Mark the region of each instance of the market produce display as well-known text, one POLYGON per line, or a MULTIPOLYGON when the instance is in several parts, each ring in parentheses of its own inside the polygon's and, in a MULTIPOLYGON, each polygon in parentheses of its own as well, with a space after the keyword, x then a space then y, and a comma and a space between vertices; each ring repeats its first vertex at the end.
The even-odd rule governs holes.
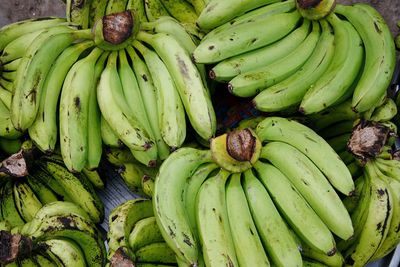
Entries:
POLYGON ((363 266, 391 255, 400 242, 400 165, 398 128, 400 121, 399 71, 396 67, 396 41, 384 19, 374 7, 368 4, 342 5, 333 0, 98 0, 65 0, 65 18, 51 17, 26 19, 0 28, 0 266, 111 266, 153 267, 158 266, 283 266, 363 266), (100 194, 119 175, 125 187, 137 197, 110 205, 100 194), (233 125, 224 125, 222 116, 228 116, 233 125), (229 109, 232 102, 239 106, 237 111, 229 109), (228 94, 234 101, 223 99, 228 94), (253 112, 241 112, 248 107, 253 112))

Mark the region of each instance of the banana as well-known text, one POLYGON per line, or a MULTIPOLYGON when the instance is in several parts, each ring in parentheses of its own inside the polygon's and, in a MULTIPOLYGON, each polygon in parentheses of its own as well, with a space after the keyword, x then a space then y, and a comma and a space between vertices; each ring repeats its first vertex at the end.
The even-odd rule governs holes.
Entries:
POLYGON ((151 45, 158 53, 170 72, 183 103, 190 122, 197 133, 204 139, 208 140, 215 134, 216 128, 216 119, 215 114, 208 91, 199 73, 199 71, 193 63, 187 51, 172 37, 167 34, 160 33, 152 35, 140 31, 137 38, 151 45))
POLYGON ((152 79, 157 90, 157 107, 159 114, 159 127, 164 141, 174 150, 182 145, 186 136, 186 125, 185 114, 182 102, 177 90, 173 77, 167 68, 167 66, 155 52, 147 48, 139 42, 135 40, 134 47, 142 54, 150 72, 152 79))
POLYGON ((104 266, 105 262, 105 257, 104 253, 105 251, 103 242, 100 238, 100 234, 97 230, 95 225, 91 221, 83 219, 81 216, 71 215, 65 216, 55 216, 44 219, 37 230, 29 235, 31 237, 37 242, 57 238, 67 238, 72 240, 78 244, 83 253, 85 259, 88 266, 104 266))
POLYGON ((159 242, 163 242, 164 240, 158 227, 155 217, 150 217, 139 220, 135 225, 129 236, 129 246, 131 250, 135 253, 139 249, 148 245, 159 242))
POLYGON ((158 19, 159 17, 164 16, 168 16, 170 15, 167 10, 162 3, 161 0, 144 0, 144 5, 145 11, 147 18, 148 21, 153 21, 158 19))
POLYGON ((10 109, 11 105, 12 97, 12 93, 2 88, 0 88, 0 99, 7 108, 8 109, 10 109))
POLYGON ((127 10, 126 9, 127 4, 128 0, 109 0, 107 4, 106 10, 105 13, 106 15, 116 13, 123 11, 127 10))
POLYGON ((370 119, 370 120, 375 121, 383 122, 392 120, 397 113, 397 108, 396 104, 394 100, 390 98, 386 98, 384 104, 378 107, 374 110, 370 119))
POLYGON ((22 144, 20 139, 12 139, 0 138, 0 150, 10 155, 16 153, 20 150, 22 144))
POLYGON ((86 177, 78 177, 71 173, 64 167, 56 163, 48 161, 42 161, 38 163, 39 167, 47 171, 58 183, 62 187, 69 199, 84 209, 89 214, 91 219, 96 223, 101 221, 104 214, 104 208, 103 204, 95 192, 90 182, 86 180, 86 177))
POLYGON ((90 13, 91 4, 92 0, 66 0, 66 17, 68 21, 78 25, 80 26, 84 29, 89 27, 90 13))
POLYGON ((14 72, 2 72, 1 74, 2 78, 4 78, 6 80, 14 82, 13 81, 15 80, 16 76, 16 71, 12 71, 14 72))
POLYGON ((30 256, 29 258, 25 258, 18 260, 17 261, 17 266, 22 267, 39 267, 38 263, 32 258, 30 256))
POLYGON ((251 170, 247 170, 244 174, 243 187, 246 196, 250 211, 260 237, 263 243, 264 247, 270 258, 273 265, 281 267, 302 266, 301 256, 296 243, 293 239, 285 222, 280 215, 266 189, 260 181, 256 178, 251 170))
POLYGON ((8 63, 4 64, 3 64, 0 59, 0 67, 4 72, 9 71, 15 71, 17 70, 19 65, 22 60, 22 58, 17 58, 19 59, 16 59, 8 63))
POLYGON ((141 186, 142 184, 142 178, 144 177, 144 173, 140 165, 136 163, 124 163, 119 167, 117 171, 118 173, 122 178, 129 189, 133 192, 139 192, 139 194, 142 190, 141 186))
POLYGON ((205 181, 201 186, 197 196, 196 214, 197 226, 205 263, 206 266, 239 266, 238 261, 236 257, 235 248, 233 243, 232 230, 236 230, 230 228, 226 203, 226 197, 225 188, 226 182, 230 175, 227 171, 221 169, 219 173, 205 181))
POLYGON ((42 206, 42 204, 36 196, 29 184, 21 181, 22 182, 15 182, 13 186, 13 192, 15 204, 19 213, 23 219, 27 222, 32 220, 36 213, 42 206))
POLYGON ((277 41, 292 31, 296 26, 301 17, 297 10, 290 13, 275 14, 258 20, 250 20, 228 29, 202 41, 193 53, 192 57, 195 63, 214 63, 233 56, 262 47, 277 41), (247 30, 252 28, 252 31, 247 30))
POLYGON ((195 25, 198 17, 194 9, 194 7, 187 2, 186 1, 174 0, 160 0, 160 1, 164 6, 170 15, 182 23, 195 25))
POLYGON ((139 1, 135 0, 129 0, 127 4, 126 9, 127 10, 134 9, 137 14, 140 22, 147 22, 148 20, 146 16, 145 8, 145 4, 143 0, 139 1))
POLYGON ((309 33, 310 24, 310 20, 303 20, 302 25, 286 36, 276 42, 266 46, 229 58, 220 62, 211 69, 209 74, 210 78, 219 81, 229 81, 238 75, 269 65, 286 56, 289 54, 302 43, 309 33))
POLYGON ((33 123, 36 117, 38 110, 44 82, 52 64, 61 53, 77 39, 84 38, 91 38, 90 30, 77 31, 70 27, 64 26, 57 26, 44 31, 36 38, 27 51, 23 58, 17 71, 17 77, 14 86, 14 95, 11 108, 11 118, 14 125, 17 129, 24 130, 28 129, 33 123))
POLYGON ((189 2, 193 7, 197 15, 201 15, 200 14, 205 7, 206 6, 206 2, 203 0, 187 0, 187 2, 189 2))
POLYGON ((17 59, 22 58, 29 47, 36 37, 46 29, 41 29, 39 30, 25 34, 15 39, 9 43, 4 48, 1 54, 0 59, 2 63, 2 64, 10 62, 17 59))
POLYGON ((14 94, 14 83, 13 81, 9 81, 3 78, 0 78, 0 87, 1 87, 14 94))
POLYGON ((277 61, 265 66, 239 74, 228 83, 228 88, 229 92, 237 96, 244 97, 248 97, 253 96, 271 86, 287 78, 296 72, 307 60, 313 52, 316 45, 319 39, 320 33, 320 27, 317 22, 313 22, 312 31, 301 44, 296 47, 293 51, 277 61))
POLYGON ((125 104, 127 104, 122 100, 123 96, 121 83, 117 69, 117 52, 112 52, 109 57, 106 67, 102 73, 97 89, 97 99, 102 115, 121 141, 132 150, 139 150, 143 151, 149 149, 153 145, 153 141, 149 139, 148 135, 135 117, 133 117, 129 109, 125 104))
POLYGON ((80 172, 87 165, 88 153, 88 125, 89 118, 88 118, 90 102, 90 95, 93 90, 96 83, 95 78, 95 65, 97 60, 104 51, 95 47, 88 56, 78 61, 72 66, 67 75, 64 82, 61 94, 59 111, 60 139, 61 154, 66 167, 72 172, 80 172))
POLYGON ((254 166, 260 180, 268 191, 272 199, 282 215, 284 216, 287 222, 301 239, 311 247, 318 251, 327 255, 333 255, 336 251, 335 242, 331 233, 328 228, 309 205, 306 200, 284 174, 277 168, 269 164, 257 162, 254 166))
MULTIPOLYGON (((373 256, 377 249, 382 243, 387 235, 393 212, 392 208, 393 204, 393 199, 388 188, 387 183, 378 176, 373 176, 373 171, 368 170, 369 174, 365 177, 370 180, 371 186, 368 193, 371 194, 367 212, 368 214, 364 225, 359 237, 351 248, 345 252, 345 260, 353 266, 364 266, 373 256)), ((370 163, 366 163, 366 169, 373 168, 369 166, 370 163)))
POLYGON ((124 144, 118 137, 114 131, 107 122, 104 118, 105 117, 101 116, 100 121, 100 130, 103 144, 111 148, 120 148, 124 146, 124 144))
POLYGON ((218 166, 214 163, 206 163, 199 166, 193 174, 188 179, 186 183, 186 187, 184 190, 184 203, 186 210, 188 213, 188 217, 191 228, 193 233, 196 237, 198 239, 197 229, 196 224, 196 212, 197 194, 200 188, 204 181, 218 170, 218 166))
POLYGON ((57 264, 55 262, 48 258, 44 256, 39 254, 35 254, 34 256, 33 254, 33 259, 37 262, 39 266, 56 267, 57 267, 57 264))
POLYGON ((0 197, 1 201, 0 202, 0 218, 1 220, 5 220, 9 223, 11 228, 24 225, 24 221, 17 208, 14 199, 13 189, 13 185, 12 181, 6 181, 1 187, 0 197))
POLYGON ((142 97, 143 104, 145 108, 146 112, 157 146, 159 155, 158 155, 161 160, 166 159, 170 153, 168 145, 164 141, 162 137, 159 125, 159 120, 157 102, 156 96, 157 90, 154 84, 149 70, 144 62, 137 54, 133 47, 127 47, 126 49, 132 62, 133 67, 139 87, 140 92, 142 97))
POLYGON ((66 238, 59 238, 55 239, 52 239, 41 242, 38 246, 41 247, 41 246, 45 247, 43 253, 60 266, 76 266, 82 267, 87 266, 86 264, 85 257, 80 247, 73 240, 69 240, 66 238))
POLYGON ((129 200, 115 208, 109 215, 109 230, 107 236, 108 243, 109 247, 109 251, 108 253, 109 257, 120 247, 128 247, 129 243, 129 236, 136 223, 145 218, 154 217, 151 200, 140 198, 135 199, 129 200))
POLYGON ((378 157, 378 158, 375 159, 375 161, 378 165, 381 172, 386 175, 400 182, 400 162, 397 160, 386 160, 378 157))
MULTIPOLYGON (((100 20, 105 14, 107 6, 109 1, 107 0, 99 0, 95 1, 91 1, 91 3, 89 15, 89 27, 92 28, 96 22, 100 20)), ((140 2, 142 1, 138 1, 136 2, 140 2)))
POLYGON ((0 41, 0 51, 2 51, 6 45, 15 39, 19 37, 39 30, 44 29, 50 28, 61 24, 65 24, 66 20, 65 18, 49 17, 43 17, 37 18, 28 19, 9 24, 5 26, 0 29, 0 34, 2 37, 0 41))
POLYGON ((161 232, 165 240, 179 258, 183 260, 188 264, 197 264, 198 260, 198 246, 197 241, 193 234, 184 205, 181 201, 181 196, 188 178, 199 165, 206 162, 211 162, 211 153, 208 151, 197 150, 192 148, 181 148, 170 155, 164 162, 160 168, 155 184, 153 200, 154 198, 154 213, 161 232))
POLYGON ((151 198, 153 196, 154 190, 155 178, 152 177, 148 175, 143 175, 141 179, 141 189, 142 189, 144 194, 145 194, 151 198))
POLYGON ((56 110, 64 79, 71 67, 77 60, 82 53, 94 45, 93 41, 86 41, 71 46, 65 49, 57 58, 50 69, 43 86, 40 100, 38 113, 33 123, 29 128, 28 131, 31 138, 37 147, 42 151, 47 153, 52 152, 55 148, 57 137, 57 125, 56 110))
POLYGON ((260 157, 268 160, 284 174, 293 184, 296 188, 303 196, 321 219, 334 234, 345 240, 349 239, 353 234, 353 226, 349 215, 339 197, 324 175, 312 161, 300 151, 291 145, 279 141, 269 143, 262 148, 260 157), (290 168, 285 167, 290 164, 290 168))
POLYGON ((272 112, 281 111, 299 104, 308 90, 327 69, 334 55, 334 36, 331 31, 328 23, 323 19, 320 23, 322 28, 322 32, 319 40, 312 54, 301 68, 291 76, 280 82, 259 93, 252 101, 254 105, 258 110, 266 112, 272 112))
POLYGON ((86 168, 85 167, 82 171, 82 172, 87 179, 91 182, 96 189, 103 189, 104 187, 104 183, 97 170, 90 170, 86 168))
POLYGON ((354 121, 352 120, 347 120, 345 121, 339 122, 331 125, 318 131, 318 134, 326 140, 348 133, 352 131, 354 125, 354 121))
POLYGON ((322 172, 334 187, 345 195, 351 195, 354 190, 354 184, 351 175, 346 166, 334 150, 330 147, 326 141, 315 132, 309 128, 295 121, 283 118, 275 117, 269 117, 262 121, 257 127, 256 132, 261 141, 261 142, 270 141, 278 141, 286 143, 296 148, 309 158, 322 172), (325 155, 322 159, 321 155, 325 155))
MULTIPOLYGON (((104 51, 95 64, 94 69, 94 86, 89 87, 90 90, 88 102, 87 129, 87 159, 85 167, 82 171, 86 174, 89 174, 88 170, 93 170, 97 168, 101 160, 103 147, 101 131, 101 115, 100 110, 97 103, 97 84, 99 80, 109 53, 104 51)), ((86 175, 89 179, 96 187, 100 188, 104 186, 103 182, 95 175, 86 175), (89 178, 94 178, 93 180, 89 178)))
POLYGON ((132 154, 129 149, 109 148, 107 148, 105 152, 106 159, 112 164, 116 166, 121 166, 126 163, 135 163, 137 162, 134 158, 132 154))
MULTIPOLYGON (((152 140, 155 140, 144 105, 138 83, 135 75, 133 71, 128 62, 125 50, 120 50, 118 53, 119 58, 118 71, 121 80, 122 88, 126 104, 132 113, 135 114, 138 121, 143 126, 145 130, 149 135, 152 140)), ((157 162, 158 149, 157 148, 157 143, 153 143, 155 144, 149 149, 145 151, 132 151, 132 153, 137 160, 147 166, 154 167, 157 162)))
POLYGON ((19 138, 23 133, 17 130, 13 125, 11 119, 11 114, 9 109, 6 104, 2 101, 0 101, 0 136, 6 138, 12 139, 19 138))
POLYGON ((163 242, 158 242, 160 243, 153 243, 145 246, 139 249, 135 252, 135 262, 152 262, 170 264, 176 263, 175 255, 172 249, 168 247, 167 243, 163 242))
POLYGON ((363 189, 364 183, 364 178, 362 175, 355 180, 355 190, 353 194, 354 195, 348 196, 346 197, 342 200, 346 208, 351 215, 358 205, 361 197, 361 193, 363 189))
POLYGON ((305 95, 300 105, 299 111, 305 114, 310 114, 322 111, 327 107, 334 105, 344 95, 350 90, 353 82, 356 78, 362 65, 364 54, 364 50, 362 45, 362 41, 358 33, 349 22, 341 20, 334 14, 330 14, 327 19, 333 28, 335 37, 335 56, 328 68, 325 72, 305 95))
POLYGON ((385 92, 391 81, 392 76, 394 72, 396 58, 395 53, 395 48, 393 38, 389 28, 379 12, 369 5, 365 4, 358 4, 351 6, 336 5, 335 12, 342 15, 352 23, 360 35, 365 47, 365 65, 360 80, 355 88, 352 100, 352 108, 358 112, 364 112, 374 107, 378 101, 385 92))
POLYGON ((278 0, 257 0, 253 1, 249 0, 211 0, 206 6, 200 14, 197 20, 199 27, 205 30, 210 30, 219 26, 222 24, 227 22, 249 11, 265 5, 271 4, 280 1, 278 0))
POLYGON ((237 173, 230 176, 226 186, 226 200, 227 212, 229 219, 229 223, 231 230, 232 238, 238 262, 241 266, 271 266, 265 252, 250 211, 246 198, 246 196, 241 185, 241 173, 237 173))

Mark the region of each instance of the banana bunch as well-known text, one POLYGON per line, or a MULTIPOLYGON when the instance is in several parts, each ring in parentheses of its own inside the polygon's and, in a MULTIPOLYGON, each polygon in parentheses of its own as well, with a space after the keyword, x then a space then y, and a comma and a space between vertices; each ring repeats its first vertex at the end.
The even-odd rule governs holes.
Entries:
POLYGON ((196 26, 196 22, 198 15, 204 8, 207 1, 203 0, 181 1, 183 0, 101 0, 97 1, 87 0, 66 0, 66 16, 67 20, 84 28, 94 27, 93 26, 96 22, 104 16, 128 10, 135 10, 141 22, 154 21, 163 16, 169 16, 174 18, 184 25, 188 32, 199 38, 203 35, 196 26))
POLYGON ((345 164, 325 140, 309 128, 295 121, 277 117, 270 117, 259 122, 255 130, 247 128, 222 135, 211 140, 210 150, 203 150, 192 148, 181 148, 170 156, 161 166, 155 183, 153 197, 154 213, 162 235, 181 263, 190 266, 201 265, 203 261, 206 266, 271 266, 302 266, 305 258, 341 267, 344 259, 336 247, 335 236, 342 240, 349 240, 353 234, 353 225, 349 214, 335 189, 346 195, 352 195, 355 189, 352 177, 345 164), (298 249, 304 245, 306 249, 302 252, 298 249))
POLYGON ((352 107, 356 112, 365 112, 375 107, 384 97, 394 71, 395 61, 395 50, 393 38, 386 23, 380 14, 372 7, 366 4, 357 4, 350 6, 332 5, 334 1, 328 0, 319 1, 320 7, 304 8, 304 4, 310 4, 309 1, 294 0, 282 1, 263 0, 258 1, 211 1, 202 12, 197 22, 200 27, 210 31, 202 40, 191 56, 196 63, 213 64, 209 74, 210 79, 226 83, 231 94, 242 97, 253 97, 253 103, 258 110, 266 112, 275 112, 295 109, 306 115, 317 113, 350 99, 352 107), (316 20, 313 15, 325 14, 316 20), (227 5, 231 8, 221 8, 227 5))
POLYGON ((171 265, 176 266, 177 261, 174 253, 165 242, 157 224, 153 211, 151 199, 137 198, 128 201, 118 206, 110 213, 109 220, 108 245, 109 245, 108 258, 110 262, 110 266, 121 266, 128 263, 133 266, 158 266, 171 265))
POLYGON ((0 238, 6 252, 1 254, 0 263, 6 266, 69 266, 73 267, 78 266, 105 266, 106 254, 105 246, 100 233, 87 213, 80 207, 70 202, 65 202, 61 201, 48 204, 39 209, 31 221, 25 224, 17 231, 9 228, 1 231, 0 238), (13 252, 7 251, 6 247, 14 247, 13 252))

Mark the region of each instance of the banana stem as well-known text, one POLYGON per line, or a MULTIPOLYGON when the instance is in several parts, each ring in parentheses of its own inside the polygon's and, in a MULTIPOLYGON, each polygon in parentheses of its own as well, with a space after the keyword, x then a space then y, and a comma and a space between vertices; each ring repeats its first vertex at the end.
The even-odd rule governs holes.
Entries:
POLYGON ((79 30, 74 32, 74 36, 75 35, 77 39, 94 39, 94 37, 91 29, 82 29, 84 30, 79 30))

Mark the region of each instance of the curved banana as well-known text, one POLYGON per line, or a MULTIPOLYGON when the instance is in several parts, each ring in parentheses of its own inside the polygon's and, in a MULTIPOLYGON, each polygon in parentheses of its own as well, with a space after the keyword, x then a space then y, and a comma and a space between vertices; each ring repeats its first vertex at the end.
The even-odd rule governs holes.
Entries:
POLYGON ((78 25, 85 29, 89 27, 90 13, 91 4, 92 0, 66 0, 66 17, 68 21, 78 25))
POLYGON ((302 266, 301 254, 300 253, 296 243, 293 239, 289 230, 285 222, 280 215, 263 183, 256 178, 251 170, 247 170, 244 174, 243 181, 243 188, 246 196, 250 211, 260 237, 263 243, 265 249, 272 262, 273 265, 280 267, 302 266))
POLYGON ((160 17, 164 16, 168 16, 170 15, 167 10, 162 3, 161 0, 143 0, 144 2, 144 7, 146 16, 148 21, 152 21, 156 20, 160 17))
POLYGON ((198 232, 204 257, 205 266, 239 266, 234 247, 232 234, 232 230, 230 227, 226 204, 226 197, 225 188, 226 182, 230 175, 230 173, 222 169, 221 169, 218 174, 206 180, 201 186, 197 195, 196 216, 198 232))
POLYGON ((39 200, 43 205, 58 201, 56 193, 52 191, 49 187, 36 178, 31 175, 27 175, 29 176, 26 176, 26 181, 32 189, 36 195, 39 200))
POLYGON ((385 92, 391 81, 395 66, 396 56, 394 43, 392 34, 385 21, 376 9, 367 4, 358 4, 351 6, 336 5, 335 12, 342 15, 352 23, 360 35, 365 47, 365 63, 360 80, 354 90, 352 105, 353 109, 359 112, 363 112, 373 108, 385 92))
POLYGON ((242 73, 233 78, 228 84, 228 88, 229 92, 237 96, 244 97, 248 97, 253 96, 271 86, 287 78, 298 70, 307 60, 313 52, 316 45, 319 39, 320 33, 320 25, 316 22, 312 22, 313 26, 311 32, 300 45, 297 46, 293 51, 282 58, 268 65, 253 69, 247 72, 242 73))
POLYGON ((7 220, 11 228, 24 225, 24 221, 19 212, 15 204, 13 189, 13 185, 12 181, 6 181, 5 183, 1 185, 0 190, 0 220, 7 220))
POLYGON ((40 242, 39 247, 43 244, 45 248, 43 252, 46 255, 53 261, 57 263, 57 265, 61 266, 70 267, 76 266, 82 267, 86 266, 86 262, 85 257, 81 249, 73 240, 69 240, 66 238, 59 238, 47 240, 40 242))
POLYGON ((147 22, 148 20, 146 16, 145 7, 145 1, 141 0, 142 1, 133 0, 129 0, 126 7, 126 10, 130 10, 131 9, 135 10, 140 22, 147 22))
POLYGON ((326 71, 306 93, 300 105, 299 111, 305 114, 310 114, 322 111, 326 108, 335 104, 350 90, 352 90, 352 85, 358 74, 362 66, 364 54, 364 50, 362 45, 362 41, 358 33, 349 22, 341 20, 334 14, 330 14, 327 19, 333 27, 335 38, 335 55, 331 63, 326 71))
POLYGON ((172 249, 164 242, 159 242, 157 243, 153 243, 140 248, 135 253, 135 262, 152 262, 166 264, 172 264, 176 263, 176 260, 175 255, 172 249))
POLYGON ((354 190, 354 182, 346 166, 334 150, 330 147, 326 141, 315 132, 309 128, 295 121, 284 118, 274 117, 268 117, 258 124, 256 132, 261 141, 261 142, 270 141, 280 141, 291 145, 299 150, 311 160, 325 175, 334 187, 345 195, 351 195, 354 190))
POLYGON ((124 146, 124 144, 118 137, 114 131, 107 122, 104 118, 105 117, 101 116, 100 121, 100 130, 103 144, 111 148, 120 148, 124 146))
POLYGON ((179 43, 176 39, 166 34, 162 33, 151 35, 143 32, 139 32, 137 38, 151 45, 157 52, 165 63, 165 64, 174 80, 181 99, 192 126, 199 135, 204 139, 208 140, 215 134, 216 128, 216 119, 215 114, 207 88, 206 84, 204 84, 198 69, 193 63, 188 53, 179 43))
POLYGON ((346 240, 353 236, 353 226, 349 215, 339 197, 324 175, 310 159, 300 151, 291 145, 277 141, 269 143, 262 148, 260 157, 268 160, 284 174, 293 184, 299 191, 318 215, 331 231, 341 238, 346 240), (291 161, 290 168, 287 167, 291 161))
POLYGON ((150 244, 159 242, 163 242, 164 240, 158 227, 155 217, 147 217, 149 218, 144 218, 138 221, 134 226, 129 236, 129 246, 131 250, 135 253, 139 249, 150 244))
POLYGON ((192 24, 194 27, 198 17, 192 5, 186 1, 174 0, 160 0, 160 1, 171 16, 178 20, 180 22, 184 24, 192 24))
MULTIPOLYGON (((91 3, 89 15, 89 27, 92 28, 97 21, 102 18, 105 14, 106 8, 107 8, 108 0, 98 0, 94 1, 91 1, 91 3)), ((142 2, 140 1, 134 1, 137 2, 142 2)))
MULTIPOLYGON (((17 130, 14 126, 11 120, 11 115, 10 110, 8 107, 11 103, 11 101, 6 100, 7 103, 3 102, 3 100, 0 100, 0 136, 6 138, 12 139, 19 138, 23 133, 17 130)), ((0 88, 0 90, 2 90, 7 91, 2 88, 0 88)))
POLYGON ((126 10, 126 8, 128 0, 108 0, 108 1, 105 13, 106 15, 121 12, 126 10))
POLYGON ((193 235, 187 213, 185 209, 184 205, 181 201, 181 196, 188 178, 197 167, 203 163, 207 162, 211 162, 211 153, 208 151, 203 151, 190 148, 181 148, 169 156, 164 162, 160 168, 158 176, 155 182, 154 194, 153 199, 154 213, 161 232, 165 240, 174 251, 176 255, 188 264, 197 264, 198 260, 198 244, 196 239, 193 235))
POLYGON ((28 183, 20 181, 22 182, 15 182, 13 188, 15 205, 19 213, 23 219, 27 222, 32 220, 37 212, 39 210, 42 208, 42 204, 35 194, 31 187, 30 187, 28 183))
POLYGON ((251 214, 249 206, 247 202, 246 196, 241 185, 241 173, 236 173, 231 175, 226 186, 226 200, 227 212, 229 220, 229 224, 231 229, 232 239, 234 245, 238 263, 243 266, 270 266, 270 264, 265 251, 251 214))

